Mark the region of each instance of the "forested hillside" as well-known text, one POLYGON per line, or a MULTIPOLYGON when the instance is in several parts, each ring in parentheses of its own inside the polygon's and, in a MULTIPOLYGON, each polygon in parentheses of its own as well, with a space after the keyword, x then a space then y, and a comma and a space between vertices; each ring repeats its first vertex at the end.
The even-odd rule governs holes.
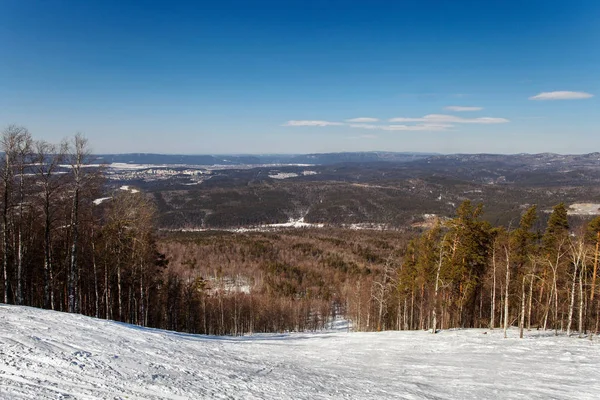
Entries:
MULTIPOLYGON (((519 223, 508 227, 494 226, 483 220, 484 207, 466 201, 458 207, 455 218, 437 221, 432 228, 419 232, 356 231, 340 229, 296 230, 272 233, 245 233, 211 232, 171 234, 161 240, 160 248, 171 261, 169 271, 185 286, 201 285, 202 291, 193 291, 198 306, 190 308, 196 319, 187 329, 203 332, 239 331, 239 325, 252 327, 253 315, 279 315, 272 326, 275 330, 315 328, 329 315, 340 313, 351 320, 355 330, 418 329, 465 327, 520 327, 584 332, 597 330, 598 322, 598 297, 596 291, 600 218, 585 222, 573 218, 570 227, 565 205, 559 204, 541 226, 538 222, 539 212, 535 206, 525 209, 519 223), (203 328, 205 317, 219 328, 203 328), (199 305, 212 303, 212 312, 207 312, 199 305), (247 313, 239 313, 240 307, 248 307, 247 313)), ((194 301, 192 296, 180 300, 188 304, 194 301)), ((189 321, 181 314, 181 321, 189 321)))

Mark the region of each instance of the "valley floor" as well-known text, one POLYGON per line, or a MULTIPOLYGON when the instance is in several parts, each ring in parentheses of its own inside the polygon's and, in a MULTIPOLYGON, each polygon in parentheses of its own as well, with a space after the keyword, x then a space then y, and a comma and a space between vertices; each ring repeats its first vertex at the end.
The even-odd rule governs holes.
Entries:
POLYGON ((552 332, 527 331, 525 339, 519 341, 517 330, 510 330, 510 339, 503 339, 501 330, 451 330, 432 335, 426 332, 415 332, 279 334, 259 335, 237 338, 197 336, 144 328, 80 316, 23 307, 1 305, 0 310, 0 399, 7 399, 194 399, 207 398, 240 399, 315 399, 324 398, 365 399, 397 398, 402 399, 509 399, 513 398, 568 399, 595 399, 600 397, 600 337, 593 340, 561 336, 555 337, 552 332))

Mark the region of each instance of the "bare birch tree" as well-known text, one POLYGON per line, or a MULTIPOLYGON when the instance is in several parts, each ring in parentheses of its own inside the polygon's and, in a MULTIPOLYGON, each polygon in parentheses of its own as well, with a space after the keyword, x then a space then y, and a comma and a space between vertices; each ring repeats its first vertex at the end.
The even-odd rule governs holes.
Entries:
POLYGON ((76 313, 80 311, 79 294, 79 269, 78 258, 79 244, 80 202, 86 179, 86 168, 90 161, 91 152, 89 148, 87 139, 82 135, 78 133, 71 141, 68 148, 68 161, 70 165, 72 180, 73 178, 71 219, 70 223, 71 239, 71 245, 68 278, 68 311, 72 313, 76 313))
POLYGON ((52 253, 52 232, 54 216, 53 215, 55 197, 61 185, 62 181, 58 172, 59 167, 64 158, 66 142, 59 146, 43 141, 37 141, 34 145, 34 171, 38 181, 41 186, 42 198, 42 207, 44 219, 44 243, 43 247, 44 253, 44 307, 54 309, 55 307, 53 290, 54 284, 53 280, 54 276, 52 253))
MULTIPOLYGON (((23 127, 15 125, 9 125, 2 133, 0 140, 0 147, 3 153, 2 173, 3 193, 2 222, 3 227, 2 232, 3 275, 4 287, 4 302, 9 303, 10 280, 9 271, 11 255, 14 252, 10 245, 11 225, 10 214, 15 202, 14 195, 14 178, 18 171, 19 162, 22 158, 20 156, 25 153, 26 149, 30 143, 31 137, 27 129, 23 127)), ((17 286, 15 294, 15 301, 19 304, 23 302, 22 283, 22 263, 19 263, 17 274, 17 286)), ((22 210, 23 204, 23 198, 20 196, 19 206, 22 210)), ((21 248, 16 260, 21 260, 21 248)), ((23 186, 18 186, 21 190, 23 186)), ((19 190, 19 195, 23 193, 19 190)))

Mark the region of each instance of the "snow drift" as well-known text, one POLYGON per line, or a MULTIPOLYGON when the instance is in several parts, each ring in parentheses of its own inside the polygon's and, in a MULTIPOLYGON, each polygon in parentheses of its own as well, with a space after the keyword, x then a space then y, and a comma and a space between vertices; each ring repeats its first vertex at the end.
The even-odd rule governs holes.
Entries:
POLYGON ((0 399, 104 398, 109 399, 187 399, 210 398, 267 399, 363 398, 444 399, 534 398, 595 399, 600 394, 600 344, 595 340, 555 336, 550 332, 528 332, 524 340, 517 339, 518 331, 510 331, 511 338, 503 340, 501 331, 473 330, 452 330, 433 335, 423 332, 276 334, 234 338, 191 335, 144 328, 80 316, 31 308, 1 305, 0 310, 0 399))

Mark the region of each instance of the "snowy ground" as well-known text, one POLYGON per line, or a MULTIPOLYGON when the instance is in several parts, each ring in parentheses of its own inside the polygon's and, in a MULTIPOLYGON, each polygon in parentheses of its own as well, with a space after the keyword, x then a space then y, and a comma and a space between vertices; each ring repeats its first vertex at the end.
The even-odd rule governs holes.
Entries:
POLYGON ((568 210, 568 214, 573 215, 600 215, 600 204, 594 203, 575 203, 570 205, 568 210))
POLYGON ((529 332, 524 340, 517 339, 517 330, 510 331, 510 339, 502 339, 502 331, 466 330, 446 331, 435 335, 419 332, 280 334, 235 338, 203 337, 142 328, 80 316, 13 306, 0 306, 0 399, 86 399, 95 398, 118 399, 194 399, 205 398, 250 399, 396 398, 411 399, 488 399, 492 398, 597 399, 600 395, 600 343, 586 339, 555 337, 550 333, 529 332))

